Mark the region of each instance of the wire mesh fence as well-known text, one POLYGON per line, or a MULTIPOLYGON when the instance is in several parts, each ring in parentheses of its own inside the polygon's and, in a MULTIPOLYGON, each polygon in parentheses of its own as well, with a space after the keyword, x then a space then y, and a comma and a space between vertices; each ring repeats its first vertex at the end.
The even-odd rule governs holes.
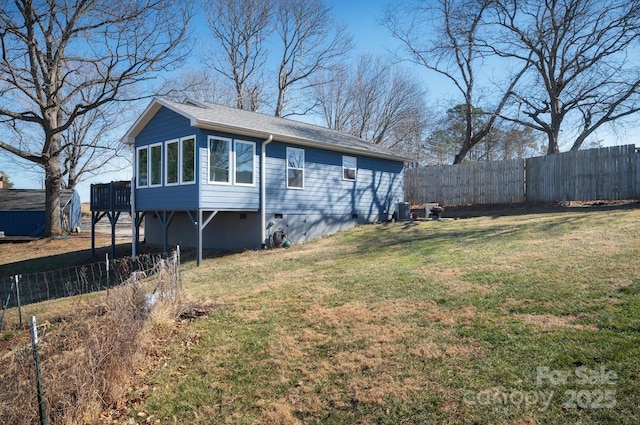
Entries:
POLYGON ((179 263, 179 248, 166 259, 157 254, 142 254, 135 257, 129 257, 113 259, 72 267, 43 272, 26 273, 0 278, 0 306, 2 310, 0 314, 0 330, 7 321, 6 311, 15 310, 22 325, 22 307, 27 305, 55 299, 73 296, 106 290, 130 280, 135 280, 153 275, 167 267, 177 267, 179 263))
MULTIPOLYGON (((51 424, 98 423, 122 423, 126 421, 127 411, 123 407, 123 388, 131 388, 132 377, 152 360, 145 355, 154 356, 154 332, 144 332, 147 320, 179 318, 185 308, 180 275, 180 256, 179 248, 167 258, 159 255, 145 255, 106 262, 47 272, 24 274, 16 279, 5 279, 1 284, 9 286, 8 296, 26 304, 30 314, 25 316, 25 325, 18 328, 12 326, 4 332, 0 340, 8 349, 0 354, 0 424, 51 424), (106 291, 72 300, 56 301, 52 298, 80 294, 93 289, 106 291), (32 320, 31 345, 26 336, 29 316, 32 320), (54 300, 50 303, 32 304, 38 301, 54 300), (40 288, 27 288, 28 282, 40 288), (35 324, 36 312, 38 316, 37 328, 35 324)), ((16 318, 17 307, 10 307, 7 317, 16 318)))

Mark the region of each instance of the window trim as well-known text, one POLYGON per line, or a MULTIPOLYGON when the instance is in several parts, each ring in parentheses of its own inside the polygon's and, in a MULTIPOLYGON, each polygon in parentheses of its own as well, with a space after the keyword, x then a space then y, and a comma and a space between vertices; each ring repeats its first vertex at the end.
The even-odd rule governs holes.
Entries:
POLYGON ((162 187, 163 183, 163 151, 162 147, 163 145, 162 141, 157 143, 149 144, 148 163, 148 170, 149 174, 148 183, 148 187, 162 187), (160 174, 159 183, 154 184, 153 181, 154 173, 152 153, 154 149, 160 147, 160 162, 158 170, 160 174))
POLYGON ((305 150, 302 148, 292 147, 288 146, 286 149, 286 169, 285 173, 286 185, 287 189, 304 190, 305 184, 304 186, 305 177, 304 179, 305 169, 305 150), (289 170, 302 170, 302 186, 290 186, 289 181, 289 170), (295 151, 300 151, 302 154, 302 168, 290 167, 289 154, 295 151))
POLYGON ((149 145, 143 145, 145 146, 140 146, 136 148, 136 188, 145 188, 149 187, 150 178, 149 167, 149 145), (145 184, 141 184, 140 173, 141 170, 140 165, 140 155, 141 151, 146 151, 146 182, 145 184))
POLYGON ((208 184, 221 185, 233 185, 233 179, 234 175, 233 164, 234 159, 232 156, 232 149, 233 141, 231 138, 215 136, 209 135, 207 141, 207 180, 208 184), (210 145, 213 140, 227 142, 228 144, 227 154, 228 162, 228 174, 227 181, 223 181, 211 180, 211 150, 210 145))
POLYGON ((180 185, 181 175, 181 144, 180 139, 174 139, 165 141, 165 168, 164 166, 165 177, 164 182, 165 186, 175 186, 180 185), (173 144, 177 145, 176 172, 176 182, 169 182, 169 145, 173 145, 173 144))
POLYGON ((252 187, 256 186, 256 143, 251 141, 244 140, 238 139, 234 139, 233 144, 233 184, 239 186, 252 187), (237 180, 237 154, 238 150, 237 147, 239 144, 250 145, 251 147, 251 173, 252 179, 251 183, 239 183, 237 180))
POLYGON ((342 155, 342 180, 345 181, 356 181, 357 179, 357 157, 354 156, 342 155), (354 163, 354 167, 346 167, 345 164, 345 159, 353 159, 354 163), (346 177, 346 173, 344 173, 348 170, 353 170, 354 172, 354 176, 355 177, 351 178, 346 177))
POLYGON ((198 163, 197 156, 197 139, 195 135, 188 136, 182 137, 179 140, 179 162, 178 166, 179 172, 179 185, 187 185, 196 184, 197 178, 198 178, 197 173, 198 168, 197 163, 198 163), (192 180, 184 181, 184 166, 183 162, 184 142, 188 140, 193 140, 193 167, 192 165, 193 178, 192 180))

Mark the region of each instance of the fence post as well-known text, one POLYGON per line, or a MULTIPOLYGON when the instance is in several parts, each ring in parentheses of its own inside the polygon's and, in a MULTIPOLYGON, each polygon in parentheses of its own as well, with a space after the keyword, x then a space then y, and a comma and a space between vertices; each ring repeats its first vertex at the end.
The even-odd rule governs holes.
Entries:
POLYGON ((40 421, 40 425, 46 425, 46 418, 45 403, 43 395, 42 380, 40 365, 40 360, 38 344, 38 340, 36 320, 35 316, 31 316, 30 320, 31 328, 31 336, 33 348, 33 353, 35 362, 37 383, 37 396, 39 409, 40 421))
POLYGON ((17 305, 19 317, 19 327, 22 328, 23 324, 22 320, 21 301, 20 297, 19 280, 21 277, 21 275, 16 275, 14 276, 16 287, 16 293, 17 305))
POLYGON ((107 284, 107 292, 109 291, 110 285, 110 280, 109 261, 109 254, 107 253, 105 254, 106 260, 106 266, 107 284))
POLYGON ((180 264, 181 260, 180 255, 180 247, 178 244, 176 247, 175 257, 176 255, 175 264, 175 274, 177 281, 177 285, 180 290, 182 289, 180 275, 180 264))

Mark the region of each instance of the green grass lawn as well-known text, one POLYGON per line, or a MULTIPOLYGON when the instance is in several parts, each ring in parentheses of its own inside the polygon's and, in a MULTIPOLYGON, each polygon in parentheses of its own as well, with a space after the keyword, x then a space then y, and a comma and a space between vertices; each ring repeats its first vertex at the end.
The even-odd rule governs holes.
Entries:
POLYGON ((243 253, 207 260, 199 268, 186 263, 182 277, 187 297, 222 302, 222 307, 205 318, 180 328, 167 340, 166 358, 145 377, 146 383, 134 417, 161 423, 220 424, 289 423, 324 424, 504 423, 515 424, 640 424, 640 209, 583 210, 455 220, 367 225, 287 249, 243 253))

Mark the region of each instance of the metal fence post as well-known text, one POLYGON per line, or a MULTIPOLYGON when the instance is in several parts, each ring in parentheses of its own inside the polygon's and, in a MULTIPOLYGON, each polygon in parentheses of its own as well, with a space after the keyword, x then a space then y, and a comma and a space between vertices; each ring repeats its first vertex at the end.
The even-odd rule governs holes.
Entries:
POLYGON ((106 260, 106 268, 107 284, 106 282, 107 290, 107 294, 109 291, 110 285, 110 281, 109 258, 109 254, 107 253, 105 254, 106 260))
POLYGON ((21 304, 20 293, 19 284, 19 280, 21 277, 21 275, 15 275, 14 278, 15 278, 16 290, 16 298, 19 317, 19 327, 22 328, 23 324, 22 317, 21 304))
POLYGON ((31 336, 33 348, 33 353, 35 362, 37 383, 37 396, 39 409, 40 421, 40 425, 46 425, 46 417, 45 402, 43 394, 42 382, 42 378, 40 366, 40 360, 38 344, 38 340, 36 320, 35 316, 31 316, 30 320, 31 328, 31 336))

